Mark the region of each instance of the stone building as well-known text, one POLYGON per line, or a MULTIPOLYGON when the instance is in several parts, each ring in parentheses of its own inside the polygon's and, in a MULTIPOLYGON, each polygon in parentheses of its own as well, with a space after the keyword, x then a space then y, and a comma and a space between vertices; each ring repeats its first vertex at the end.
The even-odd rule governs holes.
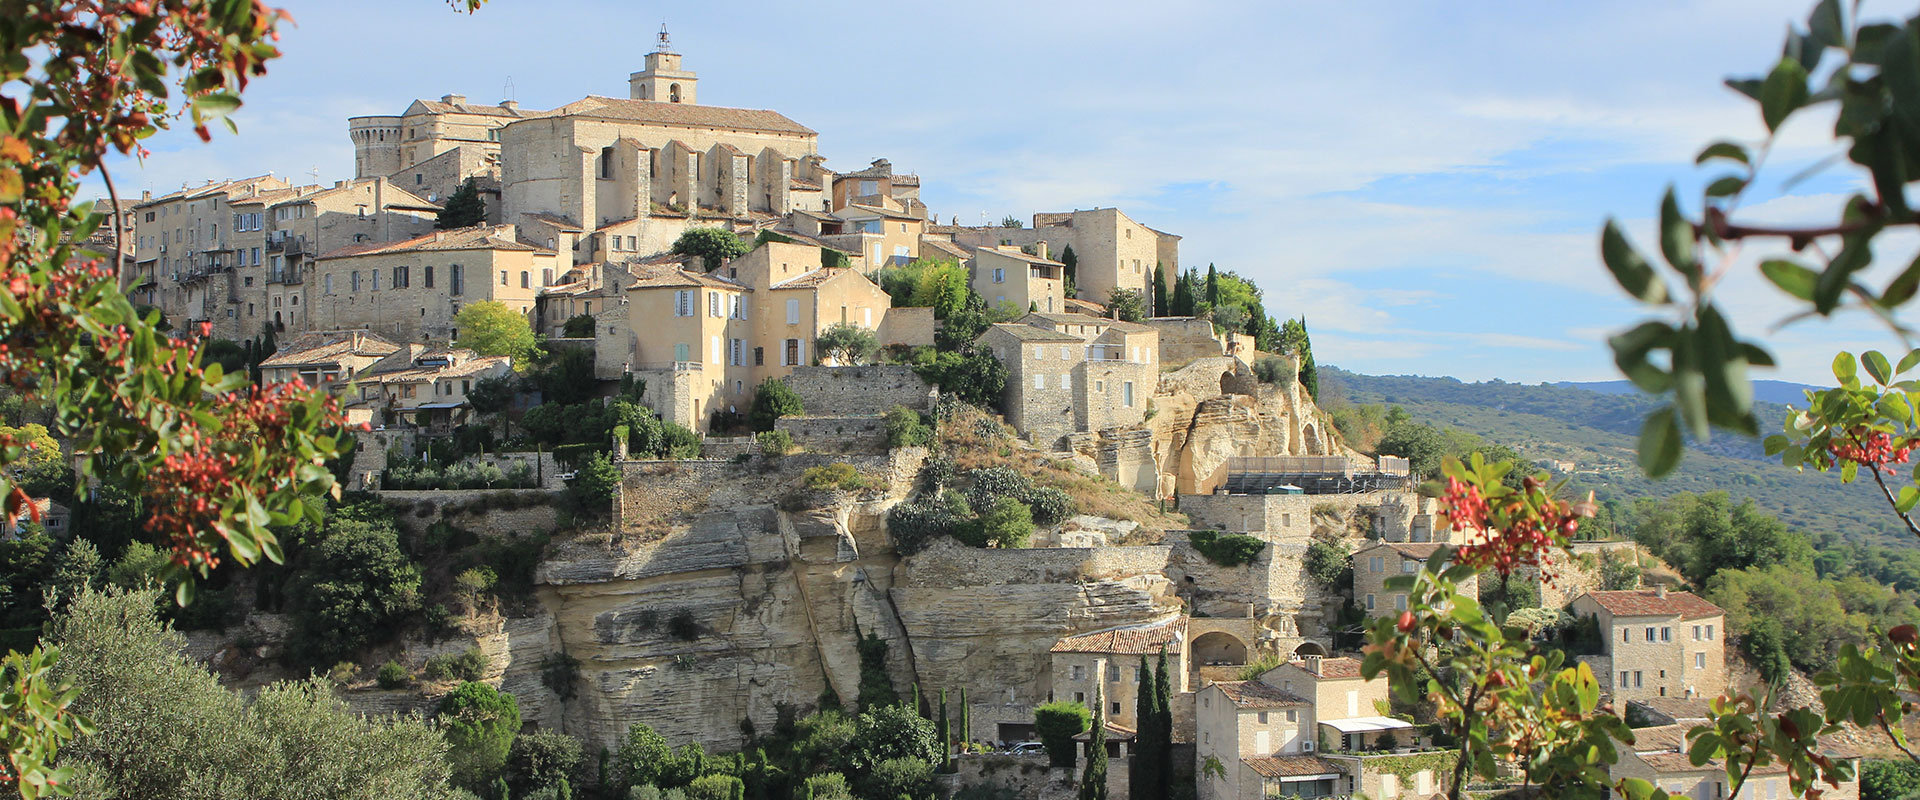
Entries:
POLYGON ((499 301, 532 320, 535 299, 543 287, 554 280, 559 263, 554 252, 519 242, 512 225, 483 226, 438 232, 395 243, 347 246, 323 255, 317 260, 308 290, 311 324, 321 328, 366 328, 400 341, 450 342, 459 338, 454 319, 463 305, 483 301, 499 301))
POLYGON ((927 220, 932 218, 919 197, 920 181, 918 175, 894 173, 890 162, 886 159, 875 159, 868 168, 840 175, 834 182, 830 205, 823 210, 834 212, 857 205, 898 207, 916 219, 927 220))
POLYGON ((1381 715, 1378 707, 1387 701, 1388 687, 1385 676, 1364 680, 1357 659, 1309 657, 1280 665, 1251 680, 1214 682, 1199 691, 1196 701, 1196 774, 1202 774, 1211 758, 1225 770, 1199 782, 1201 800, 1263 800, 1276 797, 1317 797, 1361 795, 1372 797, 1426 797, 1438 790, 1444 778, 1432 768, 1410 771, 1408 785, 1400 785, 1399 771, 1383 762, 1395 754, 1380 751, 1422 748, 1425 743, 1411 723, 1381 715))
POLYGON ((831 225, 822 226, 821 241, 842 250, 860 254, 869 270, 886 266, 900 266, 920 258, 920 245, 926 221, 892 198, 874 198, 874 204, 852 204, 831 213, 839 222, 838 233, 829 233, 831 225))
POLYGON ((443 202, 469 178, 477 178, 492 185, 497 183, 500 153, 499 129, 510 122, 539 113, 520 109, 515 101, 504 101, 496 105, 469 104, 463 95, 449 94, 437 100, 415 100, 400 116, 355 116, 348 120, 349 135, 355 148, 355 179, 385 178, 433 202, 443 202))
POLYGON ((1590 592, 1574 600, 1570 610, 1577 616, 1594 616, 1607 646, 1602 656, 1583 656, 1617 704, 1650 697, 1714 697, 1726 689, 1724 639, 1725 611, 1690 592, 1669 592, 1664 586, 1648 589, 1590 592))
POLYGON ((596 374, 606 380, 630 374, 649 383, 645 401, 668 419, 705 431, 714 411, 745 412, 760 381, 785 377, 793 368, 817 363, 816 338, 829 327, 845 323, 877 332, 892 305, 889 297, 856 269, 821 267, 819 247, 769 241, 712 273, 684 270, 678 265, 660 270, 633 267, 638 280, 627 288, 596 330, 596 374))
MULTIPOLYGON (((1351 557, 1354 577, 1353 594, 1354 602, 1371 617, 1396 615, 1408 607, 1407 594, 1403 591, 1386 589, 1385 582, 1394 576, 1415 574, 1434 553, 1453 548, 1450 544, 1435 542, 1421 543, 1381 542, 1358 550, 1351 557)), ((1476 575, 1460 583, 1461 593, 1476 597, 1478 580, 1476 575)))
MULTIPOLYGON (((1610 779, 1638 778, 1649 781, 1673 798, 1725 798, 1731 796, 1726 764, 1723 759, 1711 759, 1700 765, 1693 764, 1688 754, 1687 725, 1666 725, 1634 729, 1634 744, 1620 747, 1619 760, 1609 770, 1610 779)), ((1785 767, 1777 763, 1753 769, 1738 796, 1739 800, 1793 797, 1785 767)), ((1851 762, 1853 778, 1836 787, 1819 784, 1822 800, 1856 800, 1860 797, 1859 754, 1837 743, 1821 740, 1821 754, 1833 759, 1851 762)))
POLYGON ((261 363, 262 381, 268 383, 281 383, 299 380, 310 386, 329 391, 338 391, 376 363, 402 350, 402 346, 365 329, 310 332, 299 336, 283 344, 278 351, 261 363))
POLYGON ((289 189, 288 183, 269 174, 245 179, 216 181, 155 197, 147 193, 133 206, 136 259, 132 286, 152 299, 176 328, 203 322, 211 324, 216 338, 238 339, 260 334, 258 327, 244 325, 238 306, 240 291, 233 272, 238 257, 233 249, 238 222, 231 204, 259 194, 289 189))
POLYGON ((1029 254, 1009 245, 978 248, 966 262, 974 292, 982 298, 989 308, 997 308, 1007 303, 1017 309, 1029 309, 1037 312, 1067 314, 1064 299, 1064 265, 1048 258, 1046 243, 1040 243, 1035 254, 1029 254))
POLYGON ((450 433, 454 427, 466 422, 470 414, 468 398, 478 380, 512 374, 511 358, 501 356, 483 357, 467 349, 408 344, 362 370, 355 381, 359 393, 347 405, 368 408, 375 423, 389 426, 410 425, 435 433, 450 433))
POLYGON ((1144 421, 1148 400, 1159 380, 1157 333, 1143 325, 1071 314, 1033 313, 1015 323, 994 324, 977 340, 1009 369, 1002 407, 1008 423, 1030 440, 1046 447, 1058 447, 1064 437, 1077 432, 1094 432, 1144 421))
POLYGON ((1178 246, 1179 236, 1159 231, 1138 223, 1116 208, 1095 209, 1056 213, 1035 213, 1031 228, 979 227, 937 227, 934 232, 949 234, 955 243, 981 248, 1004 244, 1027 248, 1045 242, 1056 257, 1071 245, 1076 259, 1076 283, 1079 296, 1103 304, 1116 287, 1140 292, 1151 303, 1154 266, 1161 265, 1171 281, 1179 269, 1178 246))
POLYGON ((1136 712, 1140 660, 1144 655, 1150 668, 1156 668, 1163 648, 1166 653, 1170 695, 1188 693, 1188 662, 1187 617, 1175 616, 1157 622, 1066 637, 1055 643, 1050 650, 1050 694, 1054 700, 1069 700, 1089 705, 1097 694, 1107 706, 1102 712, 1108 722, 1136 732, 1139 728, 1136 712))

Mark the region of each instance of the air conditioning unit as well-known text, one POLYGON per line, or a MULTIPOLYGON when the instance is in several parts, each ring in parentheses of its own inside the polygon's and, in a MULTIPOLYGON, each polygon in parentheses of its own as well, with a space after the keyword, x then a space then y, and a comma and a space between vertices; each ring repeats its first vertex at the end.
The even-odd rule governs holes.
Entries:
POLYGON ((1315 742, 1311 741, 1304 741, 1302 744, 1302 752, 1314 752, 1315 748, 1315 742))

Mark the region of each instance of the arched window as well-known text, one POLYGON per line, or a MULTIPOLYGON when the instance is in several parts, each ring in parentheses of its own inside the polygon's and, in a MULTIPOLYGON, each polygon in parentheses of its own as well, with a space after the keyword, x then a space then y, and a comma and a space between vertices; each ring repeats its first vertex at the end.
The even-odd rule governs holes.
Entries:
POLYGON ((644 100, 648 100, 648 87, 642 84, 639 88, 640 95, 639 99, 644 100))
POLYGON ((675 83, 670 85, 670 102, 677 103, 681 100, 679 84, 675 83))
POLYGON ((530 288, 530 273, 526 271, 522 271, 520 274, 520 288, 527 289, 525 288, 530 288))

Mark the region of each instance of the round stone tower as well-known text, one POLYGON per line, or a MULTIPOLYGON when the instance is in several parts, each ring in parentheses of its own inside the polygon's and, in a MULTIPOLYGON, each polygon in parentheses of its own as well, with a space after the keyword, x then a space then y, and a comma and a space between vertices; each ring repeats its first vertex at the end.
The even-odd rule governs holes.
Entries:
POLYGON ((349 132, 355 148, 355 178, 387 176, 403 168, 400 149, 401 141, 402 118, 398 116, 365 116, 349 118, 349 132))

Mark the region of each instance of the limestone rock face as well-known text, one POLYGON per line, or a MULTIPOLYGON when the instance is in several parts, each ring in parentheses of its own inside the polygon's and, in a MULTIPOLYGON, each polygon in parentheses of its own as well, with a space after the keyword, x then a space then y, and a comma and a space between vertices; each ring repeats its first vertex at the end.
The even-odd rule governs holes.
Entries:
POLYGON ((1234 357, 1200 359, 1163 377, 1153 400, 1157 414, 1147 423, 1153 433, 1154 454, 1162 477, 1162 493, 1195 493, 1230 458, 1244 456, 1307 455, 1346 455, 1359 458, 1326 429, 1326 418, 1296 383, 1280 387, 1255 381, 1247 365, 1234 357))

